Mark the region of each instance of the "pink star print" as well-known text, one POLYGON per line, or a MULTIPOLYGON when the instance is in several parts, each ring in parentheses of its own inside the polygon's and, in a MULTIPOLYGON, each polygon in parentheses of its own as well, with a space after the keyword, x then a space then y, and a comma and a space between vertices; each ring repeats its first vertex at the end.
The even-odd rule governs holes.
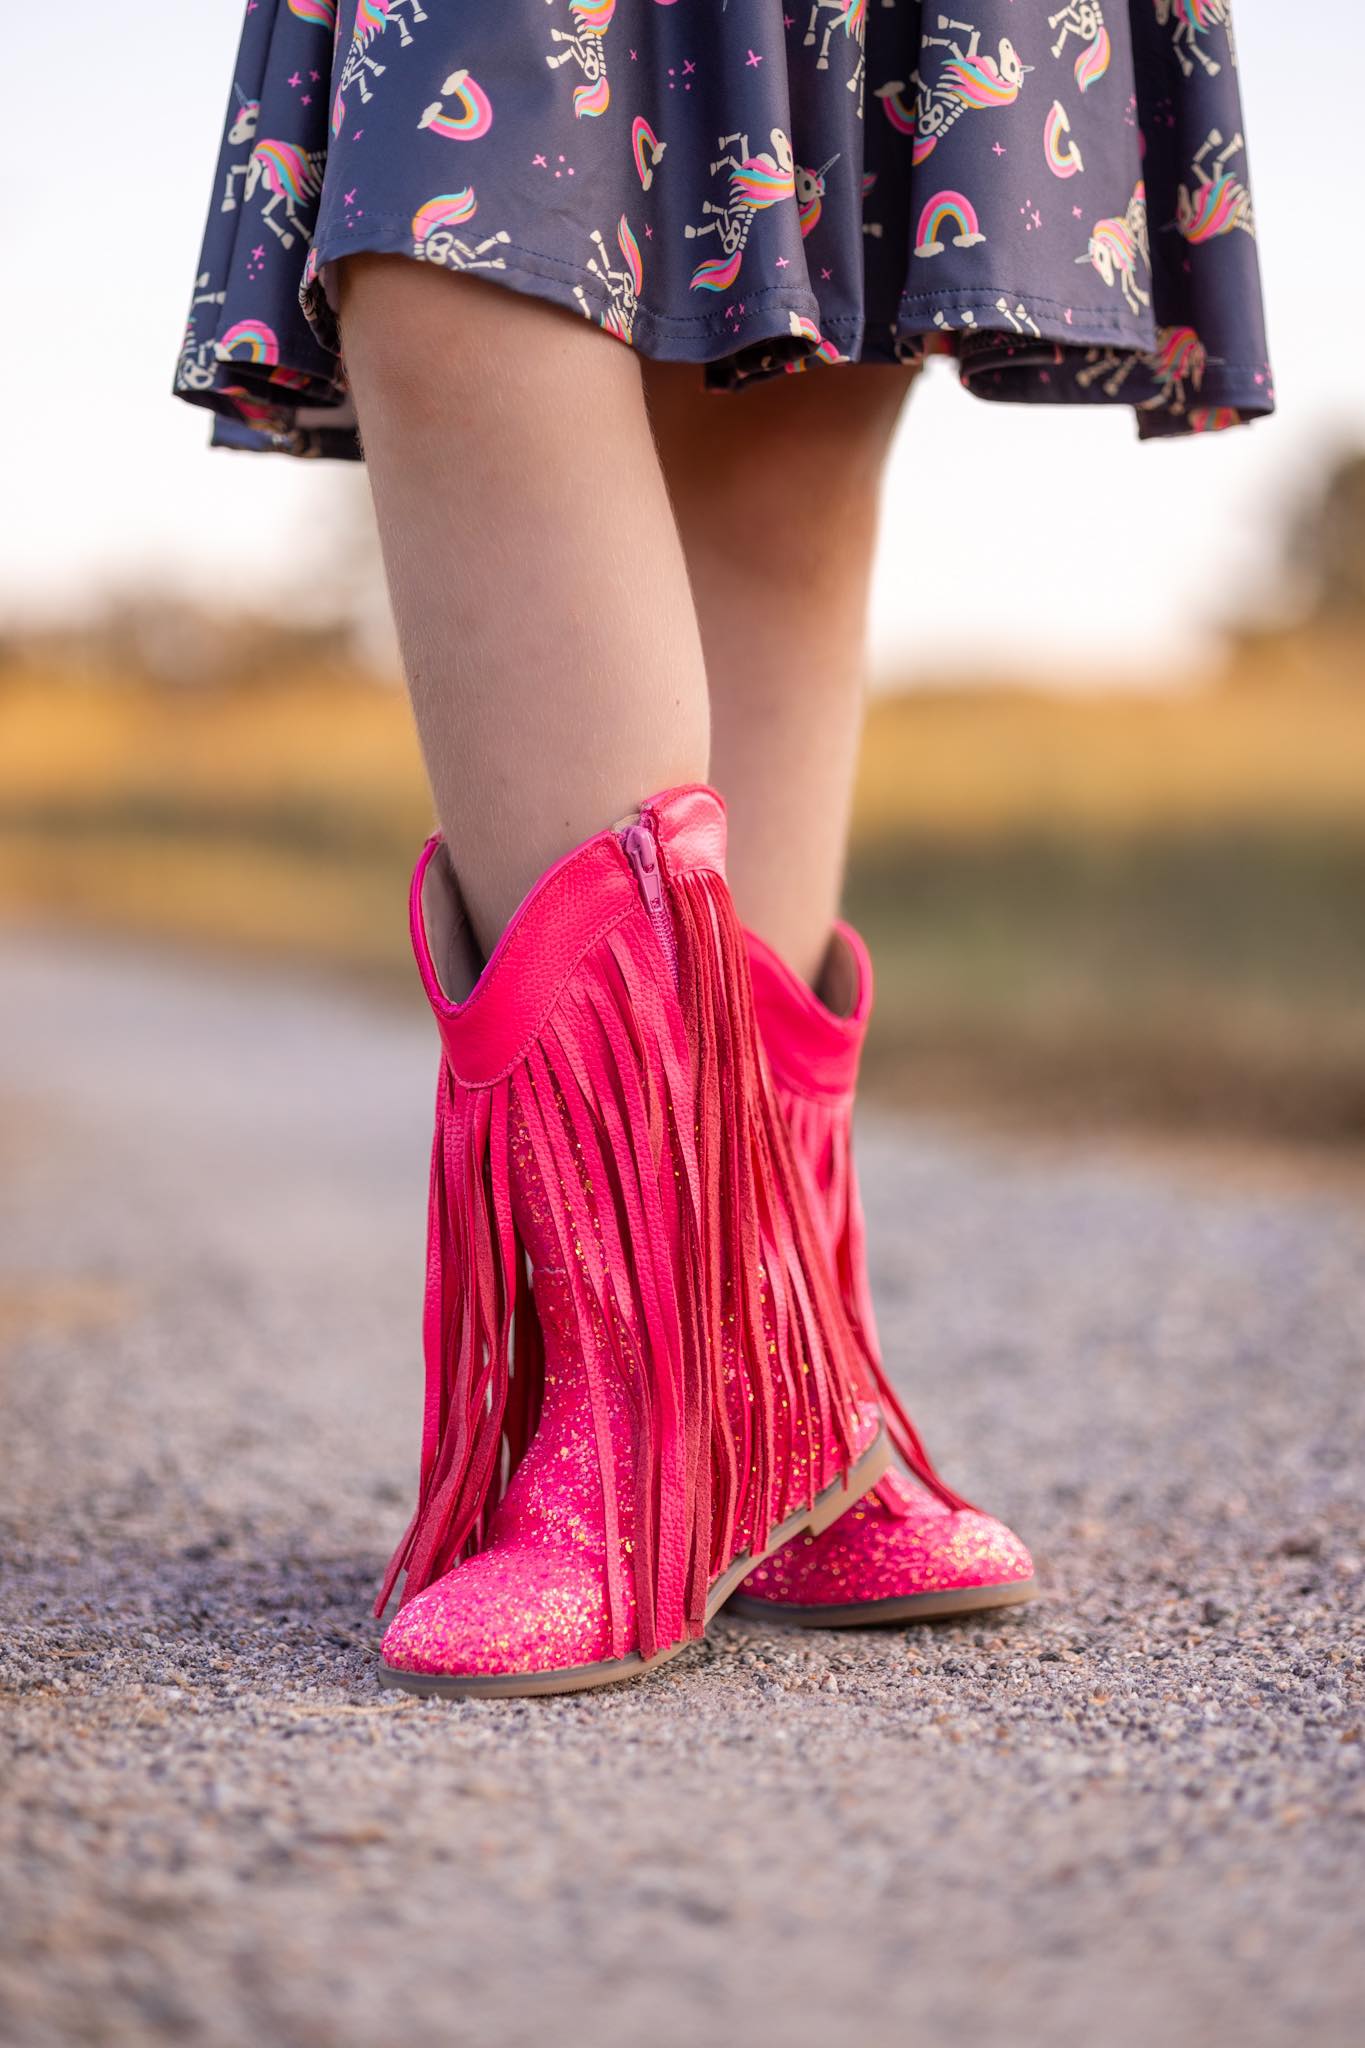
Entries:
POLYGON ((302 82, 300 73, 297 70, 287 81, 290 86, 297 88, 302 82))
POLYGON ((749 48, 746 57, 746 68, 757 68, 763 60, 763 57, 749 48))

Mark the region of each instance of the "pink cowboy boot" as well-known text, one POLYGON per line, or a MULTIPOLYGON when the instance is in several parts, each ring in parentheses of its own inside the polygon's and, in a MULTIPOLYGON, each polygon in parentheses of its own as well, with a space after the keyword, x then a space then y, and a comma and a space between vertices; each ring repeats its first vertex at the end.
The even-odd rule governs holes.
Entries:
POLYGON ((383 1682, 426 1694, 517 1695, 593 1687, 652 1669, 693 1638, 754 1565, 803 1532, 824 1530, 886 1471, 891 1452, 823 1250, 758 1043, 746 950, 724 877, 724 809, 711 790, 690 787, 655 797, 625 829, 603 831, 550 869, 527 897, 484 968, 471 959, 454 879, 439 839, 420 858, 412 889, 413 947, 443 1043, 430 1201, 425 1341, 427 1388, 418 1508, 385 1578, 377 1613, 404 1572, 404 1599, 382 1642, 383 1682))
POLYGON ((872 968, 863 942, 849 926, 837 926, 823 979, 829 1003, 818 998, 756 935, 747 935, 755 997, 763 1042, 845 1308, 856 1331, 893 1440, 914 1481, 893 1470, 825 1533, 806 1532, 748 1575, 729 1610, 806 1626, 842 1626, 937 1617, 1027 1601, 1035 1591, 1031 1555, 1009 1528, 965 1503, 941 1481, 882 1369, 866 1269, 863 1218, 851 1153, 852 1108, 858 1064, 871 1006, 872 968))

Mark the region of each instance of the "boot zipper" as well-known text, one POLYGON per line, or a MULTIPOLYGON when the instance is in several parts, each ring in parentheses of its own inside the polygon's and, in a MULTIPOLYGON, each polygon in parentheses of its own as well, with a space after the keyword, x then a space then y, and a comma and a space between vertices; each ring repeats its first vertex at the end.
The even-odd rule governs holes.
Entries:
POLYGON ((657 841, 652 827, 642 818, 622 834, 622 844, 633 871, 652 927, 666 958, 676 987, 680 979, 677 943, 665 898, 662 875, 659 866, 657 841))

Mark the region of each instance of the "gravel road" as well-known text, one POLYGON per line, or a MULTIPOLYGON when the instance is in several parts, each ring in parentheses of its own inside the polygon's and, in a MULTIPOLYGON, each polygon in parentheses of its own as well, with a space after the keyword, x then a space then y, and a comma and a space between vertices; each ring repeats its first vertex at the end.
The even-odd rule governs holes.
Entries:
POLYGON ((1361 1470, 1365 1209, 1349 1194, 1198 1180, 1160 1165, 869 1125, 861 1142, 885 1332, 928 1438, 959 1483, 1015 1521, 1037 1550, 1045 1599, 1012 1617, 804 1638, 725 1622, 654 1680, 597 1696, 536 1703, 423 1703, 379 1691, 368 1596, 409 1504, 419 1423, 418 1296, 433 1044, 419 1019, 324 987, 11 934, 0 942, 0 1615, 0 2036, 10 2047, 187 2043, 213 2048, 387 2048, 400 2043, 757 2048, 1017 2047, 1356 2048, 1365 2001, 1365 1735, 1361 1470))

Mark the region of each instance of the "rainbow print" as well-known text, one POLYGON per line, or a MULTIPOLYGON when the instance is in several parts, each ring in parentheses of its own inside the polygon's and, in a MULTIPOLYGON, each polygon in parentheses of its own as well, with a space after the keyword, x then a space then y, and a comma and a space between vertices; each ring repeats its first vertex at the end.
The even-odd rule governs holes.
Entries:
POLYGON ((268 380, 271 384, 299 391, 309 390, 311 380, 307 373, 283 366, 277 366, 270 370, 268 380))
POLYGON ((420 247, 436 229, 458 226, 468 221, 476 211, 475 193, 471 186, 457 192, 436 196, 424 203, 416 212, 412 221, 413 241, 420 247))
POLYGON ((1180 231, 1188 242, 1198 245, 1235 230, 1241 223, 1247 189, 1231 173, 1225 173, 1216 179, 1196 189, 1191 195, 1187 218, 1182 216, 1180 231))
POLYGON ((702 264, 694 271, 690 289, 704 289, 717 292, 729 289, 738 277, 742 259, 742 248, 737 248, 727 257, 714 259, 702 264))
POLYGON ((358 0, 352 33, 352 42, 363 44, 375 36, 383 33, 389 8, 389 0, 358 0))
POLYGON ((1080 148, 1071 136, 1070 122, 1062 103, 1055 99, 1044 124, 1044 155, 1049 168, 1057 178, 1067 179, 1084 170, 1084 165, 1080 148))
POLYGON ((631 132, 632 155, 642 188, 647 191, 652 185, 654 169, 662 156, 666 145, 660 142, 647 119, 637 114, 632 123, 631 132))
MULTIPOLYGON (((465 69, 450 74, 442 87, 443 94, 457 100, 457 111, 447 112, 439 100, 426 108, 417 125, 445 138, 466 141, 478 140, 487 134, 492 125, 493 111, 489 97, 465 69)), ((373 5, 375 0, 361 0, 364 5, 373 5)))
POLYGON ((573 97, 574 114, 578 118, 594 118, 603 115, 610 103, 610 89, 608 77, 604 71, 597 81, 590 85, 581 85, 574 88, 573 97))
POLYGON ((289 11, 302 21, 332 30, 335 24, 336 10, 336 0, 288 0, 289 11))
POLYGON ((1013 104, 1018 98, 1021 85, 1006 78, 994 60, 987 56, 974 59, 953 59, 944 66, 943 82, 966 108, 981 110, 1013 104))
POLYGON ((273 365, 278 363, 280 351, 278 337, 270 326, 259 320, 245 319, 235 323, 226 330, 218 341, 216 351, 221 360, 242 360, 257 365, 273 365))
MULTIPOLYGON (((813 345, 813 358, 829 363, 837 363, 846 359, 840 355, 836 345, 823 336, 816 323, 806 316, 794 311, 790 314, 790 331, 794 337, 808 341, 813 345)), ((785 366, 790 373, 804 369, 807 357, 789 363, 785 366)))
POLYGON ((955 225, 958 231, 952 237, 954 246, 965 249, 983 243, 986 238, 981 231, 977 214, 970 200, 963 194, 954 190, 943 190, 929 200, 920 215, 914 252, 917 257, 929 258, 942 252, 945 246, 942 236, 944 228, 955 225))
POLYGON ((902 98, 905 89, 903 81, 892 81, 877 89, 875 95, 880 100, 889 123, 896 132, 902 134, 911 134, 916 128, 916 111, 902 98))
POLYGON ((823 201, 823 185, 813 193, 811 198, 798 204, 798 217, 802 239, 808 237, 818 223, 822 213, 823 201))
POLYGON ((1110 64, 1112 52, 1110 39, 1106 28, 1101 24, 1097 34, 1091 43, 1086 46, 1075 60, 1074 73, 1078 87, 1083 94, 1106 73, 1110 64))

